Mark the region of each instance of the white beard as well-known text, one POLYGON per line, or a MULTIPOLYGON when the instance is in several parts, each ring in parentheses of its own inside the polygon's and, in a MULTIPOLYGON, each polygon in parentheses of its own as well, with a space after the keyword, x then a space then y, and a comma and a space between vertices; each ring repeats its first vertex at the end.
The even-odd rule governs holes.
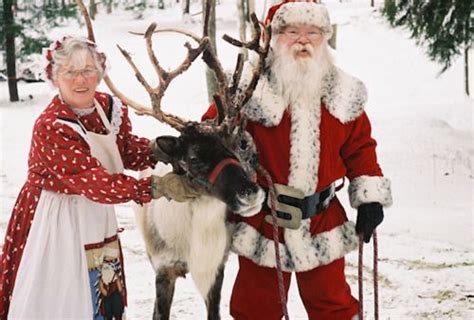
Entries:
POLYGON ((326 43, 322 43, 317 51, 310 45, 295 44, 290 48, 280 44, 275 41, 273 45, 273 56, 271 62, 271 68, 278 91, 288 105, 292 105, 298 103, 302 105, 314 105, 314 101, 320 100, 322 79, 332 64, 333 66, 333 60, 326 43), (295 53, 304 49, 311 53, 311 57, 303 58, 295 58, 295 53))

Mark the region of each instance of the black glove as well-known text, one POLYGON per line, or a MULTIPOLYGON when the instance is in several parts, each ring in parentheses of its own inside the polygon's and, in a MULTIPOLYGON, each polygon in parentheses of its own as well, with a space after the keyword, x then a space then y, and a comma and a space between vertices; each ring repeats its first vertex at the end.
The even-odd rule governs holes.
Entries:
POLYGON ((383 220, 384 215, 383 212, 383 208, 381 204, 377 202, 368 203, 362 204, 358 207, 358 211, 356 225, 356 230, 357 234, 362 234, 364 242, 367 243, 369 242, 374 230, 383 220))

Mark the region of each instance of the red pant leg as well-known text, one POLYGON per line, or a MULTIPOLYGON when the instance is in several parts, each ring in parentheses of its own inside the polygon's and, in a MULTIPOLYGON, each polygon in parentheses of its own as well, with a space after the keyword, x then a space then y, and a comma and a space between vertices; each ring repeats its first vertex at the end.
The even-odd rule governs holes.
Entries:
POLYGON ((308 318, 312 320, 350 320, 358 311, 359 305, 357 300, 351 294, 350 288, 346 281, 344 272, 345 262, 343 257, 327 265, 318 267, 309 271, 296 273, 299 292, 306 310, 308 314, 308 318))
MULTIPOLYGON (((278 281, 276 269, 259 266, 245 257, 239 256, 239 270, 233 288, 230 305, 230 312, 233 318, 239 320, 281 320, 283 314, 278 286, 278 281)), ((287 295, 290 283, 291 274, 284 271, 283 275, 285 287, 285 294, 287 295)))

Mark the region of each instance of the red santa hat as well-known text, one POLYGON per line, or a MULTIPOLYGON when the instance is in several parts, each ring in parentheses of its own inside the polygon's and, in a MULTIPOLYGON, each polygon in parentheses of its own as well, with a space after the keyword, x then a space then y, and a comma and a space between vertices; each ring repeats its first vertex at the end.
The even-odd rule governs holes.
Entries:
POLYGON ((281 3, 273 6, 269 10, 265 22, 266 26, 270 23, 273 32, 289 25, 299 24, 303 24, 315 26, 321 29, 328 40, 332 34, 332 28, 328 12, 326 6, 320 3, 316 0, 286 0, 281 3))

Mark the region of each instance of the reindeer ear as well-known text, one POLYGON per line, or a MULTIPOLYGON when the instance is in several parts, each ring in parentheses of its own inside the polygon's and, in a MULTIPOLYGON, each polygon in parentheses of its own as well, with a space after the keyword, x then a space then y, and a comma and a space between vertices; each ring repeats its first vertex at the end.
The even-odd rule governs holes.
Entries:
POLYGON ((176 161, 179 157, 182 152, 181 148, 181 144, 178 137, 170 136, 161 136, 156 138, 156 142, 153 151, 158 160, 167 163, 172 163, 176 161))

